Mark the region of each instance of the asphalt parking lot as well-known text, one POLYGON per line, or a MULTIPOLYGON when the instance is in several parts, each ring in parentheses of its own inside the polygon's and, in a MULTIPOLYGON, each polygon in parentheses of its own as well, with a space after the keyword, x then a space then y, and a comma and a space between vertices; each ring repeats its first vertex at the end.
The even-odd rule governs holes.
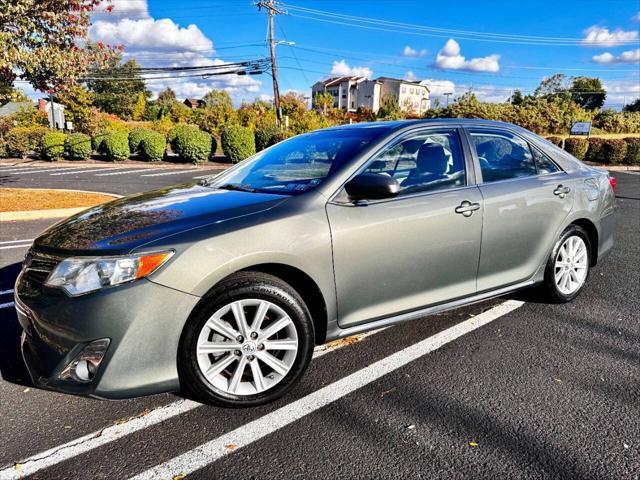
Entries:
MULTIPOLYGON (((27 474, 41 479, 84 478, 202 478, 548 478, 603 479, 640 479, 640 175, 618 173, 616 244, 611 256, 594 269, 582 295, 569 305, 540 304, 533 293, 526 292, 408 323, 319 350, 305 377, 291 394, 271 405, 245 410, 229 410, 210 407, 170 394, 117 402, 99 401, 37 390, 30 385, 18 353, 19 329, 11 303, 11 288, 30 239, 56 220, 3 223, 0 240, 0 480, 27 474)), ((207 173, 186 172, 148 178, 134 172, 96 178, 92 172, 49 177, 50 172, 14 173, 0 170, 0 186, 49 186, 126 193, 182 182, 207 173)))

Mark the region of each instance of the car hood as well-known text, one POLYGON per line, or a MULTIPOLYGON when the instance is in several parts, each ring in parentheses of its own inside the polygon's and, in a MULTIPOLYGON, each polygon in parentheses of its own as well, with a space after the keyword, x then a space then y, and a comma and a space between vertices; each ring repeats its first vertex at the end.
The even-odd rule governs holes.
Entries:
POLYGON ((289 198, 280 195, 216 189, 199 184, 190 184, 157 190, 122 198, 84 211, 51 227, 35 240, 34 245, 37 250, 50 253, 71 252, 78 254, 90 254, 98 251, 112 253, 126 253, 140 246, 183 231, 214 223, 218 223, 238 217, 254 214, 271 208, 289 198))

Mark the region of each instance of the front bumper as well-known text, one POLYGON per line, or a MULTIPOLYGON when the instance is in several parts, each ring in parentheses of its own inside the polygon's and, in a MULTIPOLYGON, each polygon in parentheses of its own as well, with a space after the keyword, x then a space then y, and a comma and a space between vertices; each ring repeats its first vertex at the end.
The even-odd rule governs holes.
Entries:
POLYGON ((19 321, 23 329, 22 350, 24 360, 35 386, 67 393, 110 399, 118 399, 178 390, 177 355, 180 336, 185 322, 198 301, 198 297, 156 284, 146 279, 77 297, 69 297, 61 290, 32 285, 20 275, 15 290, 15 303, 19 321), (106 337, 112 341, 92 382, 84 383, 58 378, 63 369, 89 342, 106 337))

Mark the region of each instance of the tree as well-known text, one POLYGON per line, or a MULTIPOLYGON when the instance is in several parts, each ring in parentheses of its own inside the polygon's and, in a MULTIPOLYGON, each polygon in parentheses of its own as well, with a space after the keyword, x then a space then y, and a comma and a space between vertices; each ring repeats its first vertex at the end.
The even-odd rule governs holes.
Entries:
POLYGON ((386 120, 396 120, 404 118, 404 114, 401 109, 399 105, 397 97, 391 95, 387 95, 382 98, 380 107, 377 114, 378 118, 386 120))
POLYGON ((121 64, 120 59, 116 58, 111 61, 109 66, 101 71, 95 78, 87 82, 87 86, 95 95, 95 105, 104 112, 114 114, 124 119, 131 119, 141 93, 146 100, 150 96, 150 92, 146 89, 144 78, 140 75, 138 63, 133 59, 121 64))
POLYGON ((18 74, 22 79, 29 81, 36 90, 57 92, 67 90, 86 74, 90 67, 99 67, 109 60, 119 47, 113 47, 99 43, 93 44, 87 41, 87 34, 90 23, 90 14, 101 0, 0 0, 0 83, 12 84, 18 74))
POLYGON ((334 102, 333 95, 326 91, 324 92, 318 93, 314 96, 313 101, 313 107, 320 111, 326 116, 329 109, 333 108, 334 102))
POLYGON ((76 84, 67 91, 54 98, 65 107, 65 118, 73 123, 75 130, 85 133, 89 131, 92 113, 91 109, 94 99, 94 95, 80 84, 76 84))
POLYGON ((566 75, 559 73, 553 75, 550 77, 546 77, 541 81, 539 85, 534 92, 534 96, 539 97, 554 96, 563 93, 567 91, 567 80, 566 75))
POLYGON ((0 106, 4 105, 10 102, 29 102, 30 100, 25 93, 21 89, 15 88, 10 84, 0 84, 0 106))
POLYGON ((203 109, 198 109, 193 111, 194 120, 200 127, 200 128, 213 134, 220 134, 222 129, 227 125, 237 123, 237 113, 234 109, 232 99, 226 91, 222 90, 211 90, 204 96, 205 106, 203 109))
POLYGON ((606 91, 603 87, 600 79, 587 77, 577 77, 573 79, 570 90, 573 100, 585 109, 590 110, 600 109, 604 104, 606 96, 606 91))
POLYGON ((177 101, 177 98, 174 90, 169 87, 159 92, 156 101, 157 104, 170 106, 177 101))
POLYGON ((146 104, 146 100, 145 96, 142 92, 138 94, 137 101, 134 109, 132 113, 132 119, 138 121, 143 120, 145 114, 146 104))
POLYGON ((513 93, 509 99, 509 103, 513 105, 520 105, 524 102, 524 97, 522 93, 519 89, 515 89, 513 93))
POLYGON ((307 102, 303 94, 298 93, 294 92, 289 92, 280 97, 281 110, 283 115, 289 116, 291 120, 302 116, 307 109, 307 102))
POLYGON ((633 102, 629 104, 624 106, 623 109, 624 112, 640 112, 640 97, 633 102))

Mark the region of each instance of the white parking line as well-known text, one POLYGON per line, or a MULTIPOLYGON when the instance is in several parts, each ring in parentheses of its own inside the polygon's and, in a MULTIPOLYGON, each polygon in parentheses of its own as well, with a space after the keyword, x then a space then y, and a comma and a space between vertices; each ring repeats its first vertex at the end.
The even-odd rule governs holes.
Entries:
POLYGON ((8 246, 4 246, 0 247, 0 250, 9 249, 19 248, 23 248, 30 247, 32 243, 24 243, 26 244, 12 245, 8 246))
POLYGON ((111 173, 107 173, 97 174, 94 176, 105 176, 118 175, 132 173, 143 171, 146 171, 146 169, 136 169, 134 170, 128 170, 115 172, 111 173))
POLYGON ((163 176, 174 175, 191 172, 197 171, 197 169, 193 168, 186 170, 175 171, 162 173, 146 174, 141 175, 141 177, 150 177, 163 176))
POLYGON ((2 241, 0 241, 0 245, 6 244, 10 244, 19 243, 30 242, 34 240, 32 239, 24 239, 20 240, 2 241))
POLYGON ((1 167, 0 172, 7 172, 19 170, 24 170, 27 168, 38 168, 36 167, 27 167, 23 165, 24 166, 15 166, 6 168, 2 168, 1 167))
POLYGON ((76 170, 78 167, 69 168, 65 167, 58 167, 54 168, 36 169, 23 170, 19 171, 9 172, 10 175, 19 175, 36 174, 65 170, 65 171, 76 170))
POLYGON ((13 293, 14 291, 14 289, 10 289, 8 290, 0 291, 0 295, 4 295, 13 293))
POLYGON ((134 477, 133 480, 141 480, 165 478, 169 479, 190 474, 241 448, 250 444, 332 403, 425 355, 470 332, 479 328, 520 307, 525 302, 509 300, 483 313, 451 327, 379 361, 256 420, 242 426, 233 431, 221 436, 134 477))
MULTIPOLYGON (((0 480, 21 478, 97 448, 103 445, 117 440, 125 436, 187 412, 203 405, 189 400, 180 400, 153 410, 147 415, 140 417, 136 417, 126 422, 108 427, 102 430, 92 433, 23 460, 18 463, 19 467, 10 467, 0 471, 0 480)), ((326 354, 353 343, 349 341, 338 341, 322 346, 315 347, 313 358, 317 358, 326 354)), ((379 332, 385 329, 379 329, 355 336, 358 341, 379 332)))
POLYGON ((49 174, 52 176, 65 175, 76 173, 91 173, 99 171, 104 171, 108 169, 109 171, 120 170, 121 170, 128 167, 116 167, 118 168, 110 167, 103 167, 99 168, 95 168, 88 170, 79 170, 56 173, 49 174))
MULTIPOLYGON (((8 302, 10 303, 6 303, 0 304, 0 309, 8 308, 13 307, 14 307, 14 302, 8 302)), ((1 476, 0 474, 0 478, 4 478, 1 476)), ((1 475, 1 471, 0 473, 1 475)))

